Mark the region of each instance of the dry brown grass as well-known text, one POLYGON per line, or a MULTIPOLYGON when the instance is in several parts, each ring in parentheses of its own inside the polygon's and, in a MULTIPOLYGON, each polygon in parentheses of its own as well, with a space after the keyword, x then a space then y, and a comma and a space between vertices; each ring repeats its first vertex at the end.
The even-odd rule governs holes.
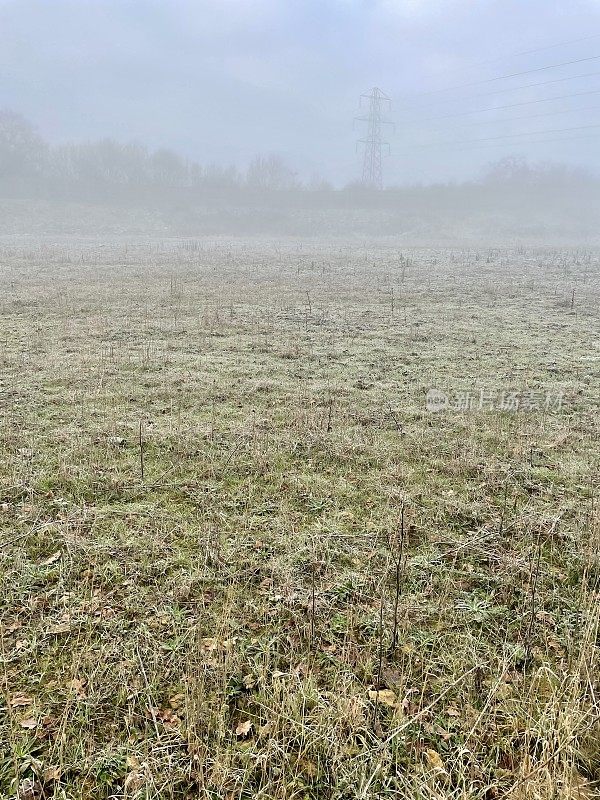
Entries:
POLYGON ((0 791, 6 798, 363 798, 582 800, 599 796, 600 764, 597 685, 600 554, 598 491, 600 376, 599 253, 581 250, 402 250, 392 243, 364 246, 334 243, 80 242, 9 245, 0 250, 0 524, 2 579, 1 627, 0 791), (424 394, 430 388, 564 391, 563 407, 549 412, 427 413, 424 394), (407 517, 399 551, 402 507, 407 517), (144 464, 141 478, 140 423, 144 464))

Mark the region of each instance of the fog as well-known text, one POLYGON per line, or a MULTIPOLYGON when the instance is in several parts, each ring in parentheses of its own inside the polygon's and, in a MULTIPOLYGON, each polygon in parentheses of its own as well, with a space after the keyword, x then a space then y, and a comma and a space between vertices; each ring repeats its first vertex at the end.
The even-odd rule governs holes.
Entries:
POLYGON ((77 215, 75 207, 122 208, 121 227, 140 230, 140 208, 147 222, 173 234, 218 233, 371 233, 427 236, 498 235, 591 239, 598 231, 600 150, 600 4, 595 0, 552 5, 545 0, 472 3, 465 0, 327 0, 323 2, 118 0, 0 0, 0 185, 2 233, 23 232, 28 224, 40 229, 85 232, 89 213, 77 215), (365 96, 376 85, 389 97, 381 130, 381 193, 364 179, 363 161, 368 124, 365 96))
POLYGON ((600 637, 600 0, 0 0, 0 799, 31 800, 253 800, 590 800, 600 794, 600 637))

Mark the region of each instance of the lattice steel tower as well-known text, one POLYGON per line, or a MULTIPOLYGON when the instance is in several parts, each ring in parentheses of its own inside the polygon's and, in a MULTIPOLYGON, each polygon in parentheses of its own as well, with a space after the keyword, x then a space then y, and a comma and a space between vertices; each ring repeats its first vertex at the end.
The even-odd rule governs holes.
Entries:
POLYGON ((364 153, 362 183, 366 186, 378 189, 383 189, 382 170, 382 149, 387 147, 389 152, 389 143, 382 139, 382 125, 393 123, 384 117, 384 111, 391 111, 391 99, 378 88, 374 87, 369 93, 360 96, 360 107, 363 107, 363 101, 368 101, 368 111, 366 115, 356 117, 357 121, 367 122, 367 133, 365 138, 359 139, 358 144, 364 145, 364 153))

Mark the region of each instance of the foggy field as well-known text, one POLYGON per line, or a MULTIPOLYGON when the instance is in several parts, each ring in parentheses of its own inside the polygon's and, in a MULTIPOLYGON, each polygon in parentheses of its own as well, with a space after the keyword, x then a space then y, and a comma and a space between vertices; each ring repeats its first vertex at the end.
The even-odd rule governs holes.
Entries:
POLYGON ((41 798, 267 798, 474 800, 589 800, 600 795, 598 663, 600 509, 598 495, 600 420, 600 250, 587 248, 407 248, 390 239, 363 245, 340 240, 41 240, 4 238, 0 244, 0 480, 1 638, 0 797, 41 798), (445 393, 450 407, 435 413, 425 404, 429 389, 445 393))
POLYGON ((600 0, 479 0, 0 0, 0 800, 600 800, 600 0))

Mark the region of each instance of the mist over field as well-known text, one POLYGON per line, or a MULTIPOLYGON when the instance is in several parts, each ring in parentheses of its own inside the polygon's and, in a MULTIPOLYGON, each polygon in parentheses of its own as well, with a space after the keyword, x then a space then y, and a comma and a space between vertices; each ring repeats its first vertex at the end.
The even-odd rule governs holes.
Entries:
POLYGON ((600 791, 600 2, 587 0, 0 0, 0 800, 596 800, 600 791))
POLYGON ((530 163, 520 156, 509 156, 485 168, 479 179, 457 183, 391 186, 382 191, 358 180, 339 189, 316 177, 306 184, 281 158, 273 154, 254 158, 246 170, 190 162, 168 148, 150 152, 143 144, 122 144, 110 139, 52 147, 40 137, 29 122, 13 112, 0 112, 0 234, 75 234, 196 236, 201 234, 318 236, 323 235, 401 236, 406 243, 445 242, 496 242, 520 240, 549 244, 555 242, 597 242, 600 219, 600 180, 589 170, 558 163, 530 163))
POLYGON ((81 3, 2 0, 0 4, 0 233, 145 234, 398 235, 416 243, 436 234, 440 241, 596 241, 600 209, 599 138, 600 12, 595 0, 578 0, 567 7, 542 1, 473 4, 464 0, 329 0, 325 3, 225 0, 200 2, 88 0, 81 3), (383 193, 374 191, 363 170, 369 141, 377 141, 383 193), (387 98, 376 128, 369 133, 368 94, 377 85, 387 98))

